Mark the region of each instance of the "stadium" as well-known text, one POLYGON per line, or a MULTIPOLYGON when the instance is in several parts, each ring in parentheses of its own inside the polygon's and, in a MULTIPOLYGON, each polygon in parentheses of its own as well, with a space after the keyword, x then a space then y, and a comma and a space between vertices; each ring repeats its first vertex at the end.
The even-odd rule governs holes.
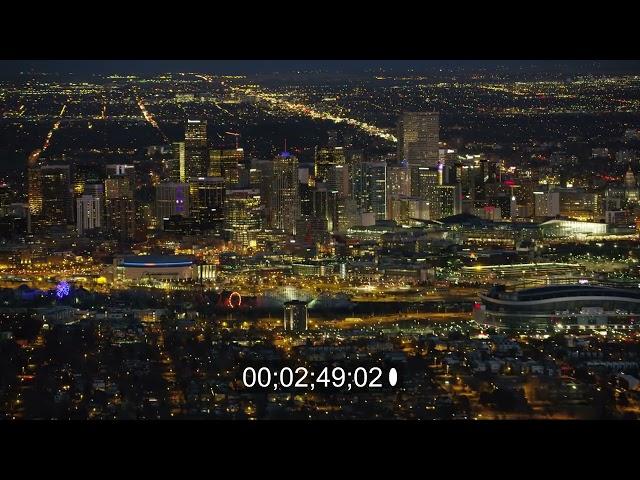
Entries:
POLYGON ((196 278, 197 274, 193 258, 187 256, 165 255, 161 256, 149 255, 140 255, 136 256, 127 256, 123 258, 119 258, 115 260, 115 280, 137 282, 144 280, 159 280, 166 281, 189 280, 196 278))
POLYGON ((640 288, 622 288, 610 285, 587 283, 583 280, 583 284, 555 285, 517 290, 508 290, 503 286, 495 286, 485 294, 480 294, 480 301, 474 305, 474 318, 480 324, 500 329, 527 331, 543 331, 569 329, 589 330, 610 328, 619 329, 637 329, 640 313, 640 288))

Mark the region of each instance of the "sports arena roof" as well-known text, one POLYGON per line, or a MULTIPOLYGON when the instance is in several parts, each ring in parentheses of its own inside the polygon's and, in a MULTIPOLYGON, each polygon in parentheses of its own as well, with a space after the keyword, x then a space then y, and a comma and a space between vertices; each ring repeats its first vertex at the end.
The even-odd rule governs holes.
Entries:
POLYGON ((552 285, 548 286, 525 289, 513 292, 507 292, 499 288, 493 289, 485 296, 489 298, 502 299, 519 302, 525 302, 573 297, 596 297, 625 298, 640 300, 640 289, 626 289, 603 286, 585 285, 552 285))
POLYGON ((171 255, 140 255, 136 256, 130 256, 124 257, 122 266, 138 268, 149 267, 167 268, 170 267, 185 267, 193 265, 194 261, 193 258, 187 256, 171 255))

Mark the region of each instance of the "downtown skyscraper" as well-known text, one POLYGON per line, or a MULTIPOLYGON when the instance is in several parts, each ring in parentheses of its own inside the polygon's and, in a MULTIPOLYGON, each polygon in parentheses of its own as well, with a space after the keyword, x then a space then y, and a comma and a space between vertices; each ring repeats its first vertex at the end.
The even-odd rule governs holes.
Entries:
POLYGON ((134 194, 135 184, 135 171, 133 165, 107 165, 107 178, 104 183, 104 187, 106 230, 113 237, 123 241, 127 241, 132 239, 135 233, 136 221, 136 214, 134 194))
POLYGON ((272 227, 283 230, 288 234, 295 234, 296 226, 296 221, 300 214, 300 205, 298 171, 298 167, 299 163, 297 158, 288 152, 282 152, 273 162, 273 198, 272 227))
POLYGON ((204 120, 188 120, 185 129, 184 155, 185 161, 185 177, 190 178, 207 177, 209 169, 209 158, 207 148, 207 122, 204 120))
POLYGON ((410 194, 414 197, 421 197, 424 193, 420 188, 416 175, 414 181, 414 175, 420 167, 428 167, 437 168, 439 159, 439 112, 403 112, 398 122, 398 145, 397 156, 399 162, 406 162, 409 167, 411 177, 410 186, 410 194))

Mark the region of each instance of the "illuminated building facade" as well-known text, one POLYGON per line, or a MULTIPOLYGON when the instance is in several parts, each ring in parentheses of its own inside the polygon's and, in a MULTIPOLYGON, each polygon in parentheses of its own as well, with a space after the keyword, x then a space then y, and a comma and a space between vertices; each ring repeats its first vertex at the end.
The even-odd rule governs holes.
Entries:
POLYGON ((245 161, 244 149, 240 148, 234 148, 232 149, 211 149, 209 152, 209 162, 208 175, 211 177, 223 177, 227 186, 233 186, 239 184, 239 172, 245 161))
POLYGON ((460 196, 459 191, 459 187, 456 185, 437 185, 434 187, 430 187, 428 190, 429 218, 431 221, 461 213, 461 206, 459 200, 460 196))
POLYGON ((284 303, 284 316, 283 323, 285 331, 293 333, 301 333, 307 330, 308 326, 308 318, 307 303, 299 300, 292 300, 284 303))
POLYGON ((560 215, 582 221, 598 221, 602 216, 601 194, 587 192, 577 189, 560 189, 559 192, 560 215))
POLYGON ((364 207, 366 212, 374 212, 376 220, 384 220, 387 214, 386 209, 386 162, 381 161, 379 162, 365 162, 363 165, 365 198, 366 200, 364 207))
POLYGON ((28 203, 31 216, 39 216, 42 212, 42 172, 39 165, 28 166, 28 203))
POLYGON ((186 216, 190 215, 189 198, 189 185, 185 183, 161 183, 155 187, 155 215, 159 226, 162 225, 163 220, 175 215, 186 216))
POLYGON ((317 244, 326 245, 330 239, 327 218, 310 216, 312 217, 305 216, 298 219, 296 229, 296 244, 305 247, 310 247, 317 244))
POLYGON ((410 196, 409 170, 407 164, 402 164, 398 165, 388 165, 386 170, 387 174, 386 188, 387 204, 387 218, 390 219, 393 217, 393 200, 397 198, 410 196))
POLYGON ((315 176, 317 181, 324 182, 330 185, 330 188, 337 189, 335 182, 335 175, 334 171, 336 166, 342 166, 346 164, 346 159, 344 151, 342 147, 334 147, 332 148, 324 148, 317 150, 315 158, 315 176))
POLYGON ((209 161, 207 149, 207 122, 204 120, 188 120, 185 129, 185 178, 193 178, 204 177, 208 175, 209 165, 209 161))
POLYGON ((605 235, 607 232, 607 227, 606 223, 585 222, 579 221, 554 219, 540 224, 540 228, 545 236, 552 237, 568 237, 575 236, 596 235, 594 236, 605 235))
POLYGON ((391 215, 390 219, 402 224, 403 223, 407 223, 413 220, 430 220, 430 213, 429 202, 423 199, 408 197, 403 197, 399 198, 394 198, 390 209, 391 215))
POLYGON ((273 162, 273 183, 272 220, 272 227, 283 230, 288 234, 295 234, 296 221, 300 215, 300 207, 298 171, 298 159, 288 152, 282 152, 273 162))
POLYGON ((110 178, 105 179, 105 199, 106 229, 112 236, 121 240, 128 240, 132 239, 135 233, 135 208, 134 193, 132 187, 131 179, 125 175, 114 175, 110 178))
POLYGON ((537 190, 533 192, 534 198, 534 216, 538 218, 546 218, 558 216, 560 213, 560 193, 556 191, 543 191, 537 190))
MULTIPOLYGON (((307 191, 309 198, 309 205, 306 205, 304 215, 310 217, 321 218, 325 220, 328 226, 329 231, 333 231, 337 224, 337 214, 338 192, 328 189, 326 184, 318 182, 307 191)), ((302 206, 302 198, 301 203, 302 206)))
POLYGON ((107 178, 121 177, 125 177, 128 181, 131 192, 135 192, 136 186, 135 168, 133 165, 123 164, 110 164, 106 166, 106 172, 107 178))
POLYGON ((355 199, 348 197, 346 198, 338 198, 336 206, 337 223, 334 227, 334 232, 346 233, 348 229, 358 223, 358 208, 355 199))
POLYGON ((264 225, 272 225, 272 204, 274 197, 273 180, 274 162, 270 160, 265 160, 251 159, 251 169, 255 170, 253 178, 257 180, 257 185, 252 184, 252 188, 257 188, 260 190, 261 200, 264 207, 263 213, 264 225))
POLYGON ((385 220, 387 213, 387 188, 386 184, 387 178, 386 170, 387 166, 385 161, 371 161, 367 162, 359 162, 353 165, 353 179, 351 196, 356 202, 359 212, 364 213, 373 213, 376 219, 385 220))
POLYGON ((165 282, 169 281, 190 280, 197 278, 198 273, 197 266, 192 258, 187 256, 167 255, 160 256, 150 255, 139 255, 135 256, 128 256, 114 259, 114 276, 117 281, 136 283, 141 283, 157 281, 161 281, 165 282))
POLYGON ((90 231, 102 228, 103 208, 103 197, 101 196, 85 194, 76 199, 76 209, 77 221, 76 223, 78 234, 82 235, 89 231, 90 231))
POLYGON ((411 166, 421 166, 436 167, 439 159, 439 113, 435 112, 403 112, 398 122, 398 160, 405 161, 411 166))
POLYGON ((442 184, 442 172, 438 168, 430 167, 415 167, 411 173, 411 178, 410 176, 412 197, 417 198, 421 198, 428 201, 432 199, 436 198, 436 187, 442 184))
MULTIPOLYGON (((400 162, 406 162, 409 167, 411 178, 415 175, 419 167, 426 167, 437 168, 439 161, 439 112, 403 112, 398 121, 398 146, 397 157, 400 162)), ((410 194, 414 197, 420 197, 419 183, 410 180, 410 194)))
POLYGON ((572 285, 556 285, 512 291, 508 291, 502 286, 493 287, 488 293, 480 295, 481 302, 474 306, 474 318, 479 323, 500 329, 527 331, 548 331, 566 328, 589 330, 594 329, 602 329, 613 326, 623 329, 633 329, 638 328, 634 320, 640 313, 640 293, 636 290, 619 288, 595 284, 576 284, 572 285))
POLYGON ((336 191, 338 198, 345 198, 349 197, 350 193, 350 178, 349 173, 348 166, 344 165, 335 165, 331 171, 331 174, 329 180, 329 187, 336 191))
POLYGON ((73 210, 71 184, 71 177, 69 165, 45 165, 40 168, 40 179, 42 206, 40 218, 38 219, 39 225, 48 226, 64 225, 73 222, 73 210))
POLYGON ((189 202, 191 215, 199 226, 201 230, 212 230, 219 233, 222 229, 225 211, 225 183, 223 178, 219 177, 200 177, 189 179, 189 202))
POLYGON ((171 158, 168 167, 168 179, 175 182, 185 183, 187 178, 186 169, 186 159, 185 142, 174 142, 171 146, 171 158))
POLYGON ((234 189, 226 191, 226 205, 225 228, 229 240, 242 246, 255 248, 257 245, 257 237, 262 227, 262 209, 260 191, 256 189, 234 189))

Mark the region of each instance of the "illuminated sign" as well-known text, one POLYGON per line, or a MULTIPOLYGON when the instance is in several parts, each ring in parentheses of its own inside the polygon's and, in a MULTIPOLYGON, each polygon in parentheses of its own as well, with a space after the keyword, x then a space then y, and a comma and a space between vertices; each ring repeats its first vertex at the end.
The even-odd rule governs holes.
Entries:
POLYGON ((60 281, 62 282, 58 283, 55 290, 56 296, 58 299, 62 299, 68 296, 70 292, 70 285, 65 281, 60 281))

